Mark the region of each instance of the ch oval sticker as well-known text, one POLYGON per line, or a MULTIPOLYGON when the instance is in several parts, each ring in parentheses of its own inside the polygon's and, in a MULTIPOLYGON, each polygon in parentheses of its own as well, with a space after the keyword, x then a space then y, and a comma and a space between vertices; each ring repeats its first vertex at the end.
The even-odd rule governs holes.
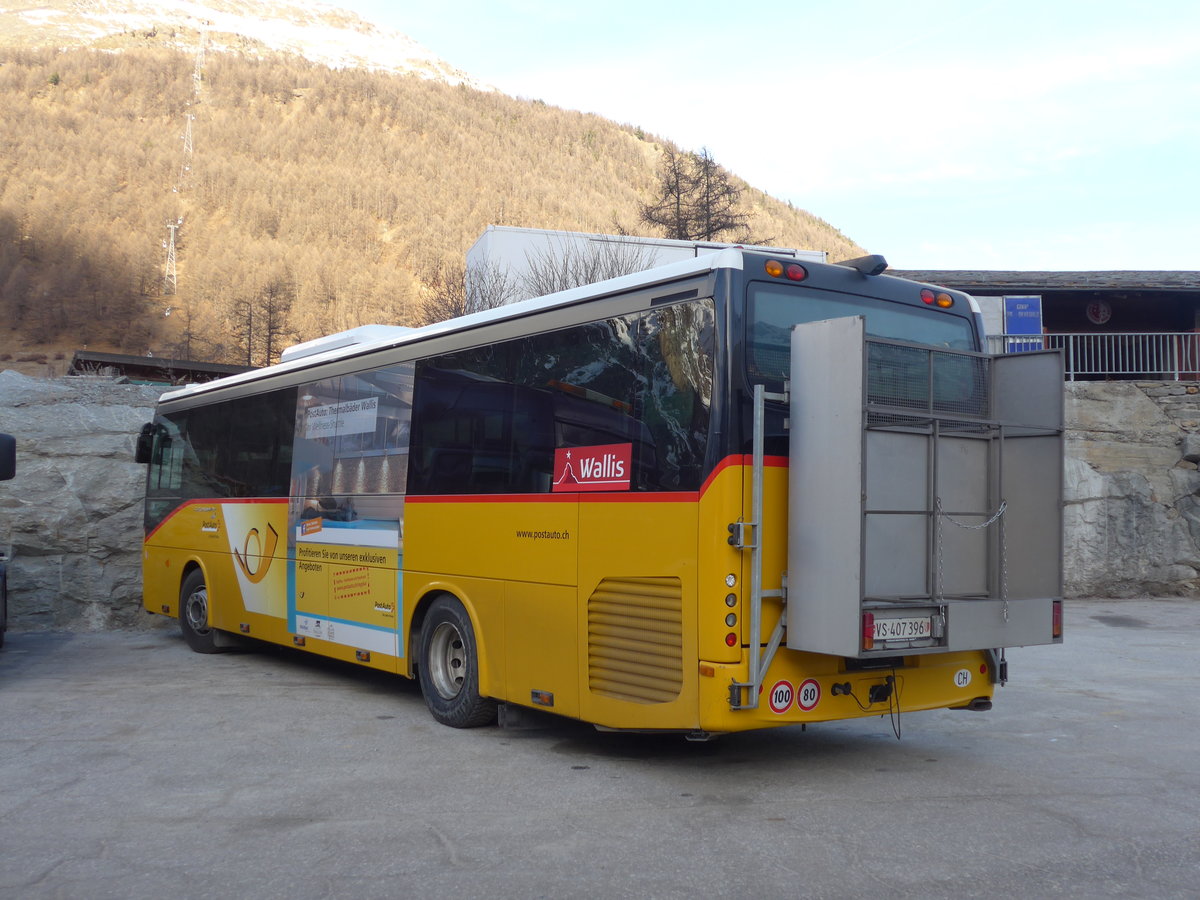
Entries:
POLYGON ((966 688, 971 684, 973 679, 972 672, 968 669, 964 668, 957 671, 954 676, 954 682, 956 687, 961 688, 966 688))

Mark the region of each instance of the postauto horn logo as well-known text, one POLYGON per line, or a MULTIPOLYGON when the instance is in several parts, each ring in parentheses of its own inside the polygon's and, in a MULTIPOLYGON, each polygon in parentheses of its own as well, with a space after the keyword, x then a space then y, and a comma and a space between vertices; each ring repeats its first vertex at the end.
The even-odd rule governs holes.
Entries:
POLYGON ((241 551, 235 548, 233 552, 240 569, 251 584, 258 584, 265 578, 273 560, 278 541, 278 534, 272 525, 267 524, 265 537, 261 536, 258 528, 252 528, 248 531, 241 551))

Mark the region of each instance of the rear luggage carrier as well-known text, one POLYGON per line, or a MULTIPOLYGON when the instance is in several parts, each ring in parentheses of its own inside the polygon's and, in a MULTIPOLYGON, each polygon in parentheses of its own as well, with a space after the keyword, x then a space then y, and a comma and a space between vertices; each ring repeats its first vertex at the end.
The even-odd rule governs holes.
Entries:
POLYGON ((1063 396, 1061 355, 1052 351, 996 356, 867 338, 861 316, 799 325, 793 330, 790 392, 789 538, 786 646, 792 649, 863 659, 1055 643, 1054 603, 1062 597, 1063 396))

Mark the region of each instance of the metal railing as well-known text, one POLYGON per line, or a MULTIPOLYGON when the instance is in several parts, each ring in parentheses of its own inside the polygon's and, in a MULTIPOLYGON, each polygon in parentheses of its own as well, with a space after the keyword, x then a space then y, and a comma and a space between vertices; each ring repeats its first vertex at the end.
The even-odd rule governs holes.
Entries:
POLYGON ((1200 376, 1200 334, 1188 333, 1073 333, 1034 335, 988 335, 988 350, 992 354, 1015 353, 1046 349, 1063 350, 1066 379, 1097 378, 1160 380, 1197 380, 1200 376))

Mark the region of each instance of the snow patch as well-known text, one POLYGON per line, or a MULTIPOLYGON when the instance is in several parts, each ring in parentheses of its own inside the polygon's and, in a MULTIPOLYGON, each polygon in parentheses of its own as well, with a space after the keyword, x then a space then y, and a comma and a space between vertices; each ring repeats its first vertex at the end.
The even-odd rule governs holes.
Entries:
MULTIPOLYGON (((234 34, 249 39, 267 50, 290 53, 332 68, 356 68, 414 75, 455 85, 462 84, 481 90, 495 90, 449 64, 403 33, 378 27, 345 10, 321 3, 255 2, 248 0, 213 0, 207 3, 190 0, 63 0, 6 14, 17 16, 27 25, 47 31, 55 42, 91 43, 103 38, 128 33, 179 29, 187 32, 174 44, 182 49, 197 49, 200 34, 234 34)), ((0 21, 6 13, 0 9, 0 21)))

